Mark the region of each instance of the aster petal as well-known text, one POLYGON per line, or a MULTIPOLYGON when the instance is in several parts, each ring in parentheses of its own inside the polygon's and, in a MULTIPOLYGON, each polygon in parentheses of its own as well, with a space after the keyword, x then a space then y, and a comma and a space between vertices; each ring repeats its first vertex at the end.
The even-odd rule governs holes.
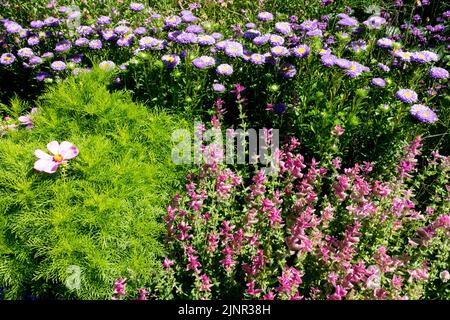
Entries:
POLYGON ((56 171, 58 167, 58 163, 57 163, 52 160, 42 159, 40 159, 36 161, 34 165, 34 169, 41 172, 44 172, 52 174, 52 173, 56 172, 56 171))
POLYGON ((47 148, 53 155, 59 154, 60 150, 60 146, 58 142, 56 141, 52 141, 47 144, 47 148))
POLYGON ((39 149, 37 149, 36 151, 35 149, 34 155, 40 159, 48 160, 52 160, 53 158, 52 156, 39 149))
POLYGON ((60 146, 60 154, 63 158, 65 160, 71 159, 77 156, 79 152, 78 148, 74 146, 74 145, 67 141, 63 141, 60 146))

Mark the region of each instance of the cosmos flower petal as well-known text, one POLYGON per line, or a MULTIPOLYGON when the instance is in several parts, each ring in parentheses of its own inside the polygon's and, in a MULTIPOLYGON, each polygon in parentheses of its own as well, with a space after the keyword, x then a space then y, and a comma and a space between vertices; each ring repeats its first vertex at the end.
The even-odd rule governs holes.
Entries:
POLYGON ((52 141, 47 144, 47 148, 53 155, 59 154, 60 148, 60 146, 58 142, 56 141, 52 141))
POLYGON ((41 172, 44 172, 52 174, 52 173, 56 172, 56 171, 58 167, 58 163, 57 163, 52 160, 44 159, 40 159, 36 161, 34 165, 34 169, 41 172))
POLYGON ((69 142, 65 141, 63 141, 60 146, 60 154, 63 158, 65 160, 71 159, 77 156, 79 152, 78 148, 69 142))
POLYGON ((34 154, 37 158, 45 160, 52 160, 53 158, 52 156, 39 149, 38 149, 36 150, 35 150, 34 154))

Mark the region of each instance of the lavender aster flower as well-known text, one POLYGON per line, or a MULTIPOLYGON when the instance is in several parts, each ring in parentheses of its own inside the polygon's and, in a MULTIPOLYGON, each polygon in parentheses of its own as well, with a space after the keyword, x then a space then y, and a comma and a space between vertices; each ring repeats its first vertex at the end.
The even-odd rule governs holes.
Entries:
POLYGON ((51 64, 51 68, 56 71, 62 71, 66 69, 66 64, 62 61, 55 61, 51 64))
POLYGON ((200 34, 198 33, 203 33, 204 31, 202 27, 197 25, 189 25, 185 30, 185 32, 189 33, 200 34))
POLYGON ((128 34, 122 37, 117 40, 117 45, 123 47, 127 47, 131 45, 135 37, 133 34, 128 34))
POLYGON ((418 100, 418 96, 416 92, 410 89, 401 89, 396 92, 396 97, 400 100, 405 103, 413 103, 417 101, 418 100))
POLYGON ((144 27, 139 27, 134 30, 134 34, 139 35, 145 35, 143 34, 147 33, 147 29, 144 27))
POLYGON ((258 45, 262 45, 267 43, 270 39, 270 35, 261 35, 263 36, 258 36, 253 39, 253 44, 258 45))
POLYGON ((446 69, 438 67, 432 67, 429 72, 430 76, 435 79, 446 79, 449 77, 449 73, 446 69))
POLYGON ((139 11, 143 10, 145 6, 141 3, 136 3, 134 2, 130 4, 129 8, 134 11, 139 11))
POLYGON ((5 53, 1 55, 0 60, 0 64, 5 65, 11 65, 16 59, 14 55, 10 53, 5 53))
POLYGON ((371 81, 372 84, 379 87, 384 87, 386 84, 385 80, 381 78, 373 78, 371 81))
POLYGON ((44 26, 44 22, 40 20, 30 21, 30 26, 33 28, 38 29, 42 28, 44 26))
POLYGON ((411 107, 410 112, 411 115, 418 120, 422 122, 429 123, 433 123, 439 120, 435 112, 431 110, 428 106, 417 104, 416 104, 411 107))
POLYGON ((86 45, 90 42, 89 41, 88 39, 83 37, 84 38, 80 38, 75 41, 75 45, 79 47, 81 47, 86 45))
POLYGON ((264 55, 256 53, 255 53, 250 56, 250 60, 249 61, 253 64, 257 65, 261 65, 265 63, 266 57, 264 55))
POLYGON ((129 32, 130 30, 130 28, 126 26, 122 25, 120 26, 118 26, 114 28, 114 32, 119 35, 123 35, 129 32))
POLYGON ((254 39, 256 37, 261 35, 261 32, 255 29, 251 29, 247 30, 244 34, 244 37, 247 39, 254 39))
POLYGON ((182 44, 186 44, 197 43, 197 37, 194 33, 182 32, 176 37, 175 41, 178 43, 182 44))
POLYGON ((388 38, 381 38, 377 40, 377 44, 379 47, 386 48, 393 48, 393 46, 395 42, 392 40, 388 38))
POLYGON ((45 59, 49 59, 54 57, 54 54, 51 52, 46 52, 40 56, 45 59))
POLYGON ((211 35, 215 40, 219 40, 223 38, 223 35, 219 33, 215 32, 216 33, 212 33, 211 35))
POLYGON ((58 26, 60 22, 59 19, 58 19, 54 17, 49 17, 44 20, 44 24, 49 27, 54 27, 58 26))
POLYGON ((17 53, 18 55, 19 56, 23 58, 29 58, 33 56, 34 54, 32 50, 32 49, 25 47, 26 48, 19 49, 17 53))
POLYGON ((329 67, 333 66, 335 62, 336 57, 334 55, 328 54, 326 54, 321 56, 321 61, 324 66, 329 67))
POLYGON ((246 23, 246 28, 251 29, 253 29, 257 27, 255 23, 246 23))
POLYGON ((368 28, 371 29, 381 29, 382 26, 386 23, 386 19, 382 17, 378 16, 373 16, 371 17, 362 23, 368 28))
POLYGON ((211 45, 215 44, 215 40, 216 41, 212 36, 208 35, 201 35, 197 37, 198 44, 203 45, 211 45))
POLYGON ((217 92, 224 92, 225 90, 225 86, 219 83, 214 83, 213 86, 213 90, 217 92))
POLYGON ((292 50, 293 55, 298 58, 302 58, 307 57, 310 51, 310 48, 306 45, 299 45, 295 47, 292 50))
POLYGON ((197 58, 192 61, 192 64, 197 68, 202 69, 213 66, 215 65, 215 61, 214 58, 207 56, 202 56, 199 58, 197 58))
POLYGON ((419 63, 437 62, 439 59, 439 57, 433 52, 425 50, 426 51, 421 51, 412 53, 410 58, 411 58, 412 61, 419 63))
POLYGON ((40 38, 37 36, 35 35, 28 38, 27 42, 29 46, 34 46, 40 43, 40 38))
POLYGON ((285 35, 290 33, 292 30, 290 23, 286 22, 277 22, 275 25, 275 31, 279 32, 280 33, 285 35))
POLYGON ((165 19, 165 26, 172 28, 177 27, 181 22, 182 21, 180 17, 175 15, 176 16, 170 16, 165 19))
POLYGON ((318 21, 316 20, 309 20, 309 19, 300 24, 300 29, 306 31, 311 31, 318 28, 318 21))
POLYGON ((192 14, 185 14, 184 16, 183 14, 181 18, 183 22, 187 23, 191 23, 197 21, 197 18, 192 14))
POLYGON ((276 46, 280 46, 284 44, 285 40, 284 38, 278 35, 270 35, 269 41, 271 45, 276 46))
POLYGON ((180 58, 178 55, 174 54, 167 54, 169 55, 165 55, 161 58, 165 65, 168 69, 172 69, 176 67, 180 62, 180 58))
POLYGON ((358 25, 358 21, 352 17, 346 16, 337 22, 338 25, 346 27, 354 27, 358 25))
POLYGON ((41 63, 42 63, 43 60, 41 60, 43 59, 37 56, 32 56, 29 60, 29 64, 32 65, 37 65, 41 63))
POLYGON ((223 75, 231 75, 233 72, 233 67, 231 65, 227 64, 222 64, 218 66, 217 65, 216 71, 218 74, 223 75))
POLYGON ((271 53, 274 57, 278 57, 285 56, 289 55, 289 51, 286 47, 280 46, 276 46, 272 48, 271 49, 271 53))
POLYGON ((390 71, 390 67, 384 64, 380 63, 378 63, 377 66, 382 70, 385 72, 389 72, 390 71))
POLYGON ((22 28, 18 23, 12 21, 8 21, 4 23, 4 27, 5 27, 7 32, 11 34, 15 34, 21 32, 22 28))
POLYGON ((90 41, 89 44, 89 48, 96 50, 101 49, 103 45, 101 41, 97 39, 90 41))
POLYGON ((241 57, 243 54, 243 48, 242 44, 233 41, 229 41, 226 45, 224 51, 225 49, 225 54, 230 57, 241 57))
POLYGON ((100 25, 106 25, 111 23, 111 18, 108 16, 100 16, 97 20, 97 24, 100 25))
POLYGON ((287 63, 284 63, 280 68, 279 73, 282 77, 290 79, 291 78, 292 78, 296 75, 297 71, 295 67, 291 64, 287 63))
POLYGON ((63 40, 56 44, 55 49, 56 52, 65 52, 71 49, 71 45, 70 41, 66 40, 63 40))
POLYGON ((270 21, 274 19, 273 14, 272 14, 269 12, 260 12, 257 17, 258 20, 261 21, 270 21))
POLYGON ((116 37, 116 33, 115 35, 114 31, 110 30, 104 30, 106 31, 102 31, 101 34, 104 40, 106 41, 110 41, 115 39, 116 37))

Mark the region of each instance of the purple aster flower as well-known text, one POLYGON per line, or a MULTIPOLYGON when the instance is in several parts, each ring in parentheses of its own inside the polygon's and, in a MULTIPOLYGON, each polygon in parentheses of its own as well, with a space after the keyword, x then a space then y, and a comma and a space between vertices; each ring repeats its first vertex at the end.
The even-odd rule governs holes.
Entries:
POLYGON ((209 35, 201 35, 197 37, 198 44, 203 45, 214 45, 216 40, 211 36, 209 35))
POLYGON ((34 46, 40 43, 40 38, 37 36, 35 35, 28 38, 27 42, 29 46, 34 46))
POLYGON ((346 69, 344 68, 349 68, 351 65, 352 61, 351 61, 347 59, 340 58, 336 58, 334 62, 334 64, 341 68, 346 69))
POLYGON ((141 3, 136 3, 134 2, 130 4, 129 8, 134 11, 139 11, 143 10, 145 6, 141 3))
POLYGON ((344 71, 344 73, 348 75, 352 78, 358 77, 360 75, 364 72, 366 72, 370 71, 370 69, 354 61, 350 61, 349 65, 344 71))
POLYGON ((172 69, 176 67, 180 62, 180 58, 178 55, 174 54, 170 54, 166 55, 163 55, 162 58, 161 58, 165 65, 168 69, 172 69))
POLYGON ((363 40, 358 40, 356 41, 352 41, 349 45, 352 50, 356 53, 358 53, 367 49, 367 43, 363 40))
POLYGON ((261 65, 265 63, 266 57, 263 55, 261 54, 255 53, 251 55, 249 61, 253 64, 257 65, 261 65))
POLYGON ((411 60, 415 62, 420 63, 437 62, 439 59, 439 57, 433 52, 425 50, 426 51, 421 51, 412 53, 411 56, 411 60))
POLYGON ((56 71, 62 71, 66 69, 66 64, 62 61, 55 61, 51 64, 51 68, 56 71))
POLYGON ((182 32, 180 34, 176 36, 175 41, 178 43, 182 44, 186 44, 197 43, 197 37, 194 33, 182 32))
POLYGON ((29 58, 33 56, 34 54, 32 50, 32 49, 25 47, 26 48, 19 49, 17 53, 19 57, 25 58, 29 58))
POLYGON ((117 45, 121 47, 127 47, 131 45, 135 37, 133 34, 128 34, 124 36, 119 38, 117 41, 117 45))
POLYGON ((322 35, 322 31, 319 29, 313 29, 315 30, 308 31, 306 34, 307 36, 312 37, 321 37, 322 35))
POLYGON ((251 29, 247 30, 244 34, 244 37, 247 39, 254 39, 256 37, 261 35, 261 32, 255 29, 251 29))
POLYGON ((232 41, 228 41, 225 47, 225 54, 230 57, 241 57, 243 54, 243 47, 240 43, 232 41))
POLYGON ((58 26, 60 21, 58 21, 60 20, 54 17, 49 17, 44 20, 44 24, 49 27, 54 27, 58 26))
POLYGON ((230 42, 230 40, 222 40, 224 41, 220 41, 216 43, 215 47, 220 50, 224 50, 230 42))
POLYGON ((178 26, 181 22, 182 21, 180 17, 175 15, 176 16, 170 16, 165 19, 165 26, 170 27, 168 28, 173 28, 178 26))
POLYGON ((114 31, 110 30, 104 30, 106 31, 102 31, 101 34, 104 40, 106 41, 110 41, 115 39, 116 37, 116 33, 115 35, 114 31))
POLYGON ((219 40, 223 38, 223 35, 219 33, 215 32, 216 33, 212 33, 211 35, 215 40, 219 40))
POLYGON ((224 92, 225 90, 225 86, 219 83, 214 83, 213 86, 213 90, 217 92, 224 92))
POLYGON ((413 103, 417 101, 418 100, 418 96, 416 92, 410 89, 401 89, 396 92, 396 97, 400 100, 405 103, 413 103))
POLYGON ((122 25, 120 26, 118 26, 114 28, 114 32, 119 35, 123 35, 129 32, 130 30, 130 28, 126 26, 122 25))
POLYGON ((335 62, 336 57, 334 55, 328 54, 326 54, 321 56, 321 61, 324 66, 329 67, 333 66, 335 62))
POLYGON ((307 20, 300 24, 300 29, 306 31, 311 31, 318 28, 318 21, 316 20, 307 20))
POLYGON ((39 82, 46 80, 44 79, 50 78, 50 74, 44 71, 40 71, 42 72, 38 72, 35 77, 37 81, 41 81, 39 82))
POLYGON ((22 31, 22 27, 17 23, 12 21, 8 21, 4 23, 4 27, 5 27, 7 32, 11 34, 15 34, 20 32, 22 31))
POLYGON ((372 84, 379 87, 384 87, 386 84, 385 80, 381 78, 373 78, 371 81, 372 84))
POLYGON ((298 58, 302 58, 307 57, 310 51, 310 48, 306 45, 299 45, 295 47, 292 50, 293 55, 298 58))
POLYGON ((5 65, 11 65, 15 60, 16 59, 14 55, 10 53, 5 53, 1 55, 0 60, 0 64, 5 65))
POLYGON ((180 16, 191 15, 193 14, 191 10, 182 10, 180 14, 182 15, 180 16))
POLYGON ((252 22, 248 23, 244 26, 246 26, 246 28, 251 29, 253 29, 257 27, 255 23, 250 23, 252 22))
POLYGON ((275 57, 287 56, 289 55, 289 51, 286 47, 282 46, 276 46, 272 48, 271 49, 271 54, 275 57))
POLYGON ((204 31, 202 27, 197 25, 189 25, 185 30, 185 32, 189 33, 200 34, 198 33, 203 33, 204 31))
POLYGON ((233 72, 233 67, 231 65, 227 64, 221 64, 216 68, 216 72, 221 75, 231 75, 233 72))
POLYGON ((75 42, 75 44, 76 46, 81 47, 86 45, 90 42, 89 41, 87 38, 81 37, 83 38, 78 38, 75 42))
POLYGON ((71 45, 70 41, 66 40, 63 40, 56 44, 55 49, 56 52, 65 52, 71 49, 71 45))
POLYGON ((436 114, 436 113, 427 106, 418 104, 416 104, 411 107, 410 112, 411 115, 418 120, 422 122, 429 123, 433 123, 439 120, 436 114))
POLYGON ((147 33, 147 29, 144 27, 139 27, 134 30, 134 34, 139 35, 145 35, 143 34, 147 33))
POLYGON ((282 77, 287 78, 289 79, 294 77, 296 75, 297 71, 295 67, 291 64, 287 63, 284 63, 284 64, 280 66, 279 73, 282 77))
POLYGON ((101 41, 97 39, 90 41, 89 44, 89 48, 92 49, 96 50, 101 49, 103 45, 101 41))
POLYGON ((377 40, 377 44, 379 47, 386 48, 393 48, 393 46, 395 42, 392 40, 388 38, 382 38, 377 40))
POLYGON ((29 64, 32 65, 37 65, 41 63, 42 63, 43 59, 38 56, 32 56, 29 60, 29 64))
POLYGON ((40 56, 45 59, 49 59, 54 57, 54 54, 51 52, 46 52, 40 56))
POLYGON ((182 15, 181 19, 182 19, 183 22, 187 23, 191 23, 197 21, 197 18, 192 14, 185 14, 187 15, 182 15))
POLYGON ((273 108, 274 112, 278 114, 282 114, 286 111, 287 107, 285 103, 280 103, 276 104, 273 108))
POLYGON ((446 79, 449 77, 449 73, 446 69, 438 67, 432 67, 429 72, 430 76, 435 79, 446 79))
POLYGON ((371 29, 381 29, 382 26, 386 23, 386 19, 382 17, 378 16, 373 16, 371 17, 362 23, 368 28, 371 29))
POLYGON ((358 25, 358 21, 354 18, 347 16, 337 22, 338 25, 346 27, 354 27, 358 25))
POLYGON ((199 58, 197 58, 192 61, 192 64, 197 68, 202 69, 213 66, 215 65, 215 61, 214 58, 207 56, 202 56, 199 58))
POLYGON ((270 35, 261 35, 263 36, 258 36, 253 39, 253 44, 258 45, 262 45, 267 43, 270 39, 270 35))
POLYGON ((285 35, 290 33, 292 30, 290 23, 286 22, 277 22, 275 25, 275 31, 285 35))
POLYGON ((111 23, 111 18, 108 16, 100 16, 97 20, 97 24, 100 25, 106 25, 111 23))
POLYGON ((410 62, 413 56, 413 53, 404 51, 400 49, 397 49, 392 51, 392 55, 396 57, 401 59, 402 61, 406 62, 410 62))
POLYGON ((386 72, 389 72, 390 71, 390 67, 384 64, 380 63, 378 63, 377 66, 382 70, 386 72))
POLYGON ((273 20, 274 17, 272 13, 268 12, 260 12, 257 17, 258 20, 261 21, 269 21, 273 20))
POLYGON ((44 22, 40 20, 30 21, 30 26, 33 28, 38 29, 42 28, 44 26, 44 22))
POLYGON ((72 62, 77 64, 81 62, 83 58, 83 55, 81 54, 76 54, 69 60, 72 62))
POLYGON ((278 35, 270 35, 269 41, 271 45, 276 46, 280 46, 284 44, 285 43, 285 39, 282 37, 278 35))

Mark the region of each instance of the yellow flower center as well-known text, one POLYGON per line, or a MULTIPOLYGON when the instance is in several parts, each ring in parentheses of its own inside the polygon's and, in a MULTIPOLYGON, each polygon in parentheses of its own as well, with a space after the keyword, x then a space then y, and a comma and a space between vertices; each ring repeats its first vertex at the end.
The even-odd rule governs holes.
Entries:
POLYGON ((56 162, 60 162, 64 159, 63 158, 60 154, 56 154, 55 156, 54 154, 53 160, 56 162))
POLYGON ((172 57, 168 57, 167 60, 169 62, 174 62, 175 59, 172 57))
POLYGON ((307 51, 306 50, 305 48, 299 48, 298 51, 299 53, 303 53, 307 51))
POLYGON ((411 97, 412 95, 412 93, 410 92, 406 92, 405 95, 407 98, 411 97))
POLYGON ((352 67, 351 65, 349 69, 352 71, 356 70, 358 68, 354 65, 352 65, 352 67))

